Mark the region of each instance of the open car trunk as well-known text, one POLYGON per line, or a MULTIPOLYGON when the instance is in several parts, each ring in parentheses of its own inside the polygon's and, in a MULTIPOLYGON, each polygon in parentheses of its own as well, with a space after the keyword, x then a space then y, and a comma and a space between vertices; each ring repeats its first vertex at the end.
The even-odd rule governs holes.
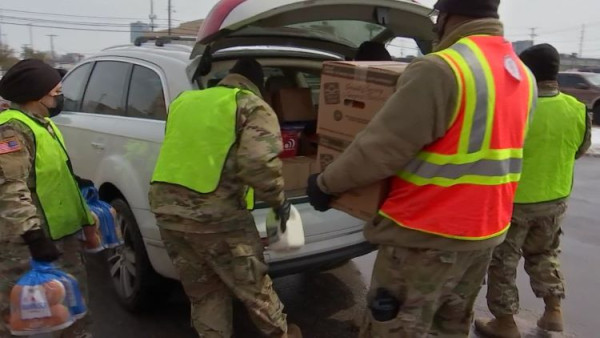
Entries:
MULTIPOLYGON (((308 243, 361 231, 364 221, 337 210, 324 213, 315 212, 307 203, 306 192, 307 179, 310 174, 320 172, 322 162, 317 160, 317 148, 318 142, 316 131, 323 55, 310 61, 304 56, 302 61, 288 49, 296 49, 329 54, 328 60, 352 60, 359 45, 366 41, 388 42, 398 37, 412 39, 423 53, 430 52, 433 37, 433 23, 430 17, 431 9, 409 0, 221 0, 208 16, 198 34, 197 41, 190 57, 193 61, 188 69, 191 77, 199 82, 201 88, 214 86, 225 75, 241 52, 246 56, 255 56, 265 66, 266 84, 265 100, 273 107, 279 117, 285 149, 282 156, 286 195, 293 200, 301 212, 308 243), (287 48, 288 54, 280 53, 287 48)), ((261 231, 266 209, 254 211, 254 216, 261 231)))
POLYGON ((431 9, 410 0, 270 0, 225 0, 218 3, 207 17, 199 31, 196 44, 190 56, 191 59, 197 59, 194 63, 195 75, 205 75, 210 73, 213 55, 221 50, 234 47, 255 46, 290 47, 302 48, 327 52, 348 60, 354 57, 357 47, 364 41, 373 41, 386 42, 398 37, 412 39, 423 53, 430 52, 433 38, 433 23, 430 17, 431 9))

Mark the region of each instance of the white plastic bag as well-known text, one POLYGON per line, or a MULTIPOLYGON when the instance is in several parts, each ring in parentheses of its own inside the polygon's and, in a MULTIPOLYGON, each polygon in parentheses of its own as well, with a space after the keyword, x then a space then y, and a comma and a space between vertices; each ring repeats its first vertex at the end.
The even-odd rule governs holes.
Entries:
POLYGON ((305 237, 303 227, 303 225, 300 214, 296 208, 291 204, 290 211, 290 216, 287 222, 285 231, 281 230, 280 221, 274 211, 271 209, 268 214, 266 220, 266 225, 269 242, 268 249, 274 251, 289 251, 298 249, 305 245, 305 237))

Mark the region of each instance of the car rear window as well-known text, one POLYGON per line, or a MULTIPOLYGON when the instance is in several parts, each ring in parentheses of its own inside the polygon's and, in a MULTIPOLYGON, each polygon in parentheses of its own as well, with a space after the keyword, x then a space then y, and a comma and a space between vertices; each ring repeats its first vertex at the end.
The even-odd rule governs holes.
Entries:
POLYGON ((127 103, 127 116, 158 120, 166 120, 167 111, 162 83, 159 75, 154 71, 146 67, 135 65, 132 72, 127 103))

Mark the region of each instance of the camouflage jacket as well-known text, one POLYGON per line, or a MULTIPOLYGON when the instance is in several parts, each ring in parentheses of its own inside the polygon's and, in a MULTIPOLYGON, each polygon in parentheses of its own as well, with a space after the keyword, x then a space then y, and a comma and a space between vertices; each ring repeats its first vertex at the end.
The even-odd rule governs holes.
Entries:
MULTIPOLYGON (((23 242, 19 236, 30 230, 42 229, 46 226, 44 217, 39 200, 34 192, 35 188, 35 172, 34 167, 35 151, 35 139, 32 131, 24 123, 17 121, 10 121, 0 126, 0 144, 9 140, 16 140, 18 145, 9 149, 3 147, 0 151, 0 242, 23 242)), ((47 121, 33 114, 23 111, 47 127, 49 131, 53 132, 47 121)))
MULTIPOLYGON (((357 135, 353 143, 319 176, 318 184, 326 193, 337 194, 394 176, 400 169, 404 167, 427 145, 444 136, 450 127, 458 95, 458 83, 451 67, 434 53, 415 59, 406 69, 398 81, 396 91, 363 131, 357 135), (355 170, 366 165, 368 163, 368 170, 355 170)), ((402 227, 387 218, 377 216, 365 229, 365 236, 371 243, 386 245, 457 251, 467 251, 480 250, 496 246, 504 241, 505 235, 479 241, 469 241, 447 238, 402 227)), ((439 51, 448 48, 465 36, 480 35, 504 36, 503 24, 498 19, 486 18, 463 23, 450 32, 436 45, 435 50, 439 51)))
MULTIPOLYGON (((246 186, 255 188, 256 199, 265 202, 272 207, 279 207, 284 200, 282 169, 282 163, 278 156, 283 149, 279 123, 275 113, 262 98, 257 87, 241 75, 231 74, 222 80, 218 85, 234 88, 241 88, 255 93, 239 92, 237 99, 237 141, 226 160, 218 188, 212 193, 202 194, 177 185, 162 183, 152 183, 149 195, 150 205, 160 224, 179 224, 174 230, 187 230, 208 232, 224 230, 217 223, 228 223, 227 220, 239 217, 241 213, 245 213, 246 204, 244 198, 246 186), (198 223, 206 224, 201 230, 193 226, 198 223), (216 228, 211 230, 210 224, 215 224, 216 228)), ((202 159, 180 159, 193 161, 202 159)))

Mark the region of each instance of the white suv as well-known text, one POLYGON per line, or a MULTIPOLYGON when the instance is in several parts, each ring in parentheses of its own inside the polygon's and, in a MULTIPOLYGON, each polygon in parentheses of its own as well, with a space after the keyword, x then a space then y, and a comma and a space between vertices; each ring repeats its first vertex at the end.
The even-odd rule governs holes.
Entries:
MULTIPOLYGON (((165 38, 139 44, 109 48, 82 62, 67 74, 63 82, 66 109, 55 120, 64 134, 75 172, 80 176, 92 180, 99 189, 101 198, 115 206, 125 238, 125 245, 107 256, 116 291, 123 304, 131 310, 139 309, 161 283, 162 277, 177 278, 162 241, 147 199, 149 184, 163 137, 168 104, 182 91, 213 86, 225 76, 239 56, 254 56, 264 66, 266 79, 273 91, 285 86, 311 88, 317 105, 322 61, 349 59, 362 41, 357 32, 368 30, 365 36, 384 41, 400 36, 414 38, 425 52, 430 45, 432 24, 429 16, 430 10, 411 1, 387 0, 360 1, 352 0, 323 0, 319 1, 287 0, 239 0, 220 2, 207 18, 194 47, 174 43, 176 39, 165 38), (339 36, 348 28, 352 30, 346 40, 339 36)), ((295 191, 287 194, 301 213, 305 227, 306 245, 300 250, 287 253, 264 252, 273 276, 331 267, 374 250, 362 235, 363 221, 334 210, 324 213, 315 212, 301 192, 295 191)), ((265 236, 265 220, 267 209, 259 203, 253 213, 261 236, 265 236)))

